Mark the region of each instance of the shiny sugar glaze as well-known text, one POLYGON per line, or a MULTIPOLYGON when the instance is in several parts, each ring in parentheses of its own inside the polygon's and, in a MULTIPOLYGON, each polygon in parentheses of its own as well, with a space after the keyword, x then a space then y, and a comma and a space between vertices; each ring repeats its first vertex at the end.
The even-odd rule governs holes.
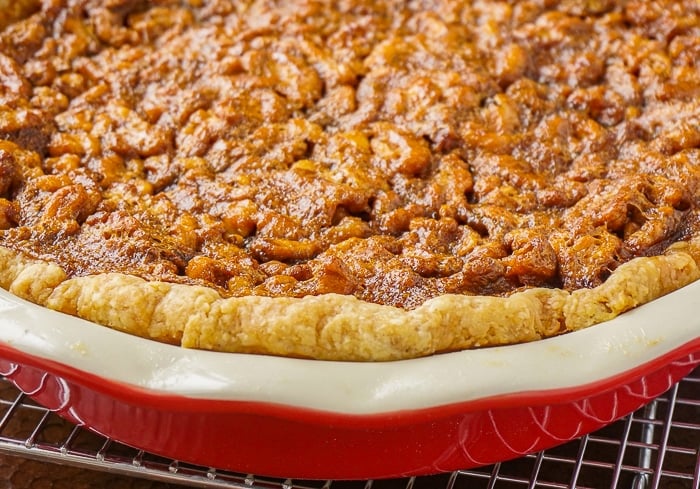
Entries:
POLYGON ((303 296, 337 292, 372 302, 410 308, 445 293, 501 295, 532 285, 570 289, 598 286, 618 266, 636 256, 660 254, 671 243, 700 233, 700 11, 695 1, 545 2, 373 1, 70 1, 18 2, 15 21, 0 31, 0 245, 60 264, 72 277, 114 270, 157 280, 208 285, 227 295, 303 296))

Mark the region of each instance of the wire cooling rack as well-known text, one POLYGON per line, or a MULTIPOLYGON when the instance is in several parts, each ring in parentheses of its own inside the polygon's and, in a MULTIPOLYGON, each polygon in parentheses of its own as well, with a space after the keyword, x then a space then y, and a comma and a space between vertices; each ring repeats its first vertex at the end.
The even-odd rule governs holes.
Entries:
POLYGON ((643 408, 603 429, 558 447, 515 460, 473 470, 456 471, 435 476, 373 481, 305 481, 274 479, 190 465, 130 448, 67 422, 34 403, 0 377, 0 453, 36 460, 60 463, 111 473, 193 487, 255 489, 418 489, 422 488, 469 489, 563 488, 700 489, 700 367, 666 393, 643 408))

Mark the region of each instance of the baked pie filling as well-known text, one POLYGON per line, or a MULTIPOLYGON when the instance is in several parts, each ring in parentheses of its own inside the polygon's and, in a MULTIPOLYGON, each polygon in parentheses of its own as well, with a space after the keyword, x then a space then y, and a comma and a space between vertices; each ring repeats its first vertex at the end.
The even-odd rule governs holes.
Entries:
POLYGON ((146 337, 197 348, 331 359, 385 360, 486 345, 528 341, 599 323, 700 278, 700 7, 696 1, 522 1, 390 0, 294 1, 157 0, 46 0, 16 2, 0 31, 0 285, 39 304, 146 337))

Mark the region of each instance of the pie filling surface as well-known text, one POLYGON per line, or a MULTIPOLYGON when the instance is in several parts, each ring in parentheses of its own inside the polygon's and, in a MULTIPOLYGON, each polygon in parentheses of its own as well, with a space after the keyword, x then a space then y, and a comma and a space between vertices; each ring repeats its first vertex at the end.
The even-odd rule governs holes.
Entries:
POLYGON ((56 0, 16 2, 0 32, 0 285, 37 303, 146 337, 200 348, 356 360, 404 358, 482 345, 527 341, 600 322, 697 279, 700 273, 700 8, 696 1, 395 1, 56 0))

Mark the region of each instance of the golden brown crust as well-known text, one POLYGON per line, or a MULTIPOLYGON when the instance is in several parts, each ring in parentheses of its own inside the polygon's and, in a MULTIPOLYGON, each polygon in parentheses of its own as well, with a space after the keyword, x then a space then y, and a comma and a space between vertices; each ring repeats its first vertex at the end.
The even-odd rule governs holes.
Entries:
POLYGON ((676 244, 663 256, 637 258, 623 265, 602 285, 592 289, 580 289, 571 293, 558 289, 534 288, 505 297, 446 295, 428 301, 416 309, 408 310, 365 302, 354 297, 334 294, 301 298, 275 298, 263 297, 223 298, 207 287, 148 281, 124 274, 110 273, 69 279, 56 265, 27 258, 0 246, 0 285, 19 296, 48 307, 135 335, 188 347, 219 351, 269 354, 331 360, 378 361, 412 358, 453 350, 531 341, 600 323, 690 283, 700 278, 700 238, 690 242, 676 244))

